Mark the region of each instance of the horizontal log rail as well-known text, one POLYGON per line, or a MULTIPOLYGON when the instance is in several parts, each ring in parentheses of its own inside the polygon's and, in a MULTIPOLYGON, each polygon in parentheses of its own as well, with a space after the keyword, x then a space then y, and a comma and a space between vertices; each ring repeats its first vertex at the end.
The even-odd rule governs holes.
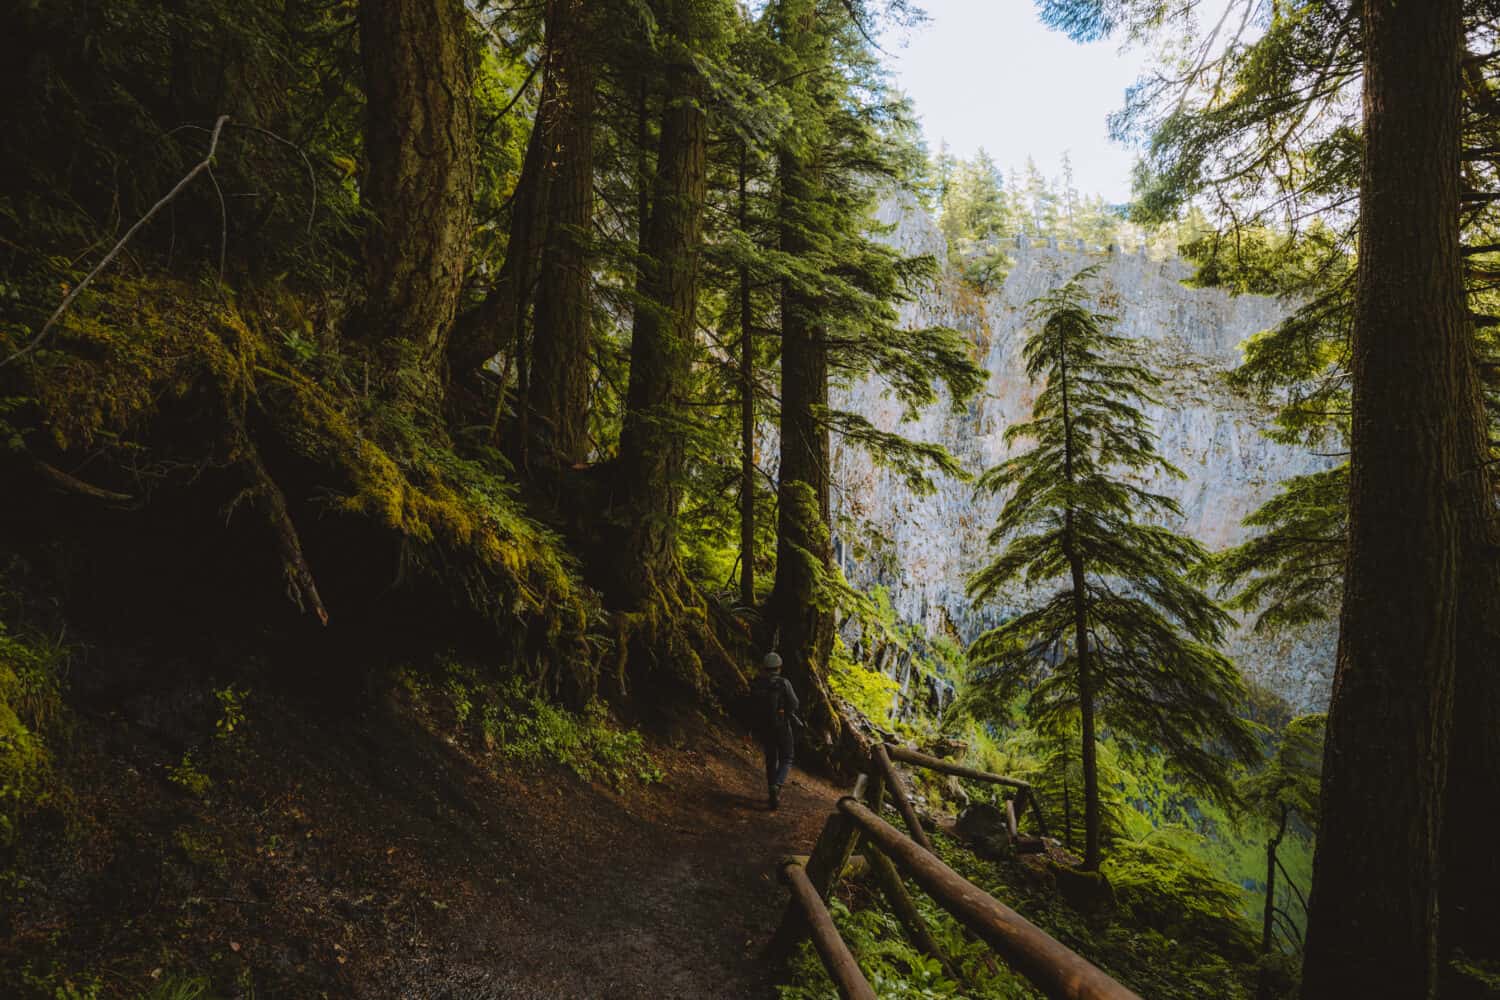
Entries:
POLYGON ((997 784, 1029 791, 1032 787, 1030 783, 1024 780, 1000 775, 956 764, 941 758, 898 745, 890 744, 886 748, 890 758, 967 779, 997 784))
MULTIPOLYGON (((891 744, 884 748, 888 758, 965 779, 989 783, 1018 789, 1012 807, 1018 816, 1029 807, 1037 824, 1038 832, 1045 836, 1048 832, 1038 799, 1031 783, 1020 779, 996 774, 964 766, 902 746, 891 744)), ((1019 834, 1013 825, 1010 832, 1013 839, 1019 834)))
POLYGON ((858 827, 860 834, 950 913, 1000 954, 1011 967, 1054 1000, 1141 1000, 1138 996, 1014 911, 988 895, 852 797, 841 798, 837 808, 858 827))
POLYGON ((838 991, 841 1000, 877 1000, 877 996, 841 937, 818 891, 813 885, 803 865, 794 861, 789 861, 782 866, 782 876, 789 886, 795 903, 800 907, 809 927, 812 941, 838 991))

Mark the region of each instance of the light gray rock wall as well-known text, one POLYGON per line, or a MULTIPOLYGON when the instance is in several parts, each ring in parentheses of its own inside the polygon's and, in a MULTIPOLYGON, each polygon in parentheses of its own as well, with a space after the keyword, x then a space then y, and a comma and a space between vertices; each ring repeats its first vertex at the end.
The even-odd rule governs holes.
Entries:
MULTIPOLYGON (((1007 458, 1004 429, 1028 417, 1035 392, 1024 373, 1025 304, 1089 264, 1099 264, 1102 310, 1118 316, 1117 333, 1143 341, 1148 364, 1166 378, 1161 405, 1148 407, 1165 456, 1188 477, 1151 485, 1183 506, 1180 528, 1215 550, 1246 538, 1242 518, 1271 496, 1280 480, 1323 467, 1325 460, 1263 437, 1270 413, 1227 388, 1220 376, 1238 361, 1238 344, 1284 316, 1286 306, 1273 299, 1185 287, 1188 265, 1131 255, 1037 249, 1012 251, 1015 262, 1001 291, 981 299, 947 277, 904 309, 903 319, 912 328, 944 324, 964 330, 989 378, 981 397, 956 414, 945 400, 903 426, 900 408, 876 378, 835 388, 833 405, 861 413, 881 428, 944 444, 975 474, 1007 458)), ((988 557, 985 540, 1004 498, 975 496, 970 484, 938 476, 933 494, 920 497, 858 449, 834 443, 834 493, 836 552, 852 583, 887 586, 899 615, 932 631, 953 630, 965 642, 1013 610, 1024 594, 1008 595, 1006 606, 974 607, 965 594, 965 581, 988 557)), ((1333 667, 1334 635, 1331 625, 1296 636, 1257 636, 1242 626, 1226 648, 1247 676, 1271 688, 1298 709, 1322 708, 1327 702, 1333 667)), ((906 250, 946 256, 942 234, 918 204, 903 197, 883 203, 878 218, 894 228, 887 239, 906 250)))

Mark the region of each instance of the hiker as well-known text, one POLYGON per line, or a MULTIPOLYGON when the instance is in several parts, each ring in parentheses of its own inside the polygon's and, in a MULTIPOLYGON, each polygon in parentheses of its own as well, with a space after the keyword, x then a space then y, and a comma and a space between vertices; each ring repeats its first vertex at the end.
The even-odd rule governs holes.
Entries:
POLYGON ((788 776, 794 755, 794 726, 799 703, 791 684, 781 673, 782 659, 776 652, 769 652, 762 661, 763 670, 752 686, 759 717, 757 727, 764 754, 769 806, 773 810, 778 807, 780 791, 788 776))

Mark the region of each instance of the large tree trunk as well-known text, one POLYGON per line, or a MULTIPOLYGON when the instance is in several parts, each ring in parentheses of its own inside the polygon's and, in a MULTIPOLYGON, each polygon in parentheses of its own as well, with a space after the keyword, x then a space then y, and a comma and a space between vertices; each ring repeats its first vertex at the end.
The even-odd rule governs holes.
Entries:
POLYGON ((1314 1000, 1336 996, 1431 997, 1436 979, 1438 849, 1453 697, 1458 567, 1456 412, 1465 399, 1462 372, 1467 343, 1458 237, 1460 0, 1365 0, 1364 17, 1366 146, 1361 191, 1360 248, 1353 336, 1350 531, 1337 667, 1330 709, 1302 996, 1314 1000))
MULTIPOLYGON (((810 737, 832 741, 841 734, 842 720, 833 706, 824 676, 832 646, 833 619, 822 581, 832 566, 830 519, 830 444, 825 420, 828 401, 828 364, 825 334, 818 322, 818 303, 791 279, 782 288, 780 467, 778 489, 778 542, 776 576, 770 601, 771 620, 780 630, 780 648, 790 677, 804 695, 810 737)), ((785 148, 778 157, 780 192, 780 244, 783 252, 795 256, 812 252, 805 232, 812 226, 808 214, 817 196, 816 171, 805 150, 785 148)), ((776 16, 783 43, 803 62, 812 48, 816 9, 811 0, 782 0, 776 16)))
POLYGON ((543 168, 545 193, 543 213, 546 226, 535 309, 527 420, 528 452, 563 465, 585 462, 589 452, 588 421, 590 399, 591 281, 589 246, 592 238, 595 78, 589 50, 591 17, 586 0, 548 0, 546 15, 548 73, 553 85, 540 118, 549 124, 543 168))
POLYGON ((524 360, 524 329, 536 278, 540 249, 541 207, 545 199, 545 174, 546 138, 553 130, 543 116, 546 110, 556 110, 556 100, 548 100, 554 84, 544 76, 539 111, 531 133, 512 202, 506 256, 492 288, 482 303, 459 320, 448 351, 454 376, 472 372, 504 350, 524 360))
MULTIPOLYGON (((626 520, 623 552, 618 559, 621 595, 635 607, 648 601, 658 587, 675 587, 680 574, 676 554, 678 505, 685 450, 685 418, 682 395, 687 392, 695 346, 699 247, 706 194, 707 124, 702 105, 702 79, 692 64, 682 57, 669 67, 651 214, 643 242, 643 263, 638 287, 642 301, 634 320, 627 405, 620 445, 619 478, 626 520)), ((676 0, 660 19, 684 43, 697 41, 685 0, 676 0)))
MULTIPOLYGON (((741 264, 738 275, 740 334, 739 377, 740 383, 740 439, 741 461, 740 504, 740 601, 747 608, 755 606, 755 503, 756 481, 755 454, 755 397, 751 274, 748 264, 741 264)), ((749 152, 747 143, 741 140, 738 170, 738 224, 742 233, 749 233, 748 195, 749 152)))
MULTIPOLYGON (((1500 798, 1500 533, 1496 529, 1496 511, 1486 413, 1472 363, 1463 372, 1468 385, 1459 409, 1459 482, 1461 566, 1458 603, 1457 648, 1452 746, 1444 808, 1440 897, 1442 955, 1447 956, 1461 950, 1468 959, 1500 962, 1500 851, 1496 851, 1493 815, 1500 798)), ((1476 986, 1455 980, 1443 989, 1444 999, 1485 995, 1476 986)))
POLYGON ((364 314, 368 336, 376 343, 386 392, 407 405, 435 410, 441 401, 446 340, 459 300, 470 246, 476 178, 472 91, 472 50, 463 0, 361 0, 359 11, 360 42, 365 71, 368 110, 366 132, 368 167, 361 198, 377 220, 365 244, 368 298, 364 314))

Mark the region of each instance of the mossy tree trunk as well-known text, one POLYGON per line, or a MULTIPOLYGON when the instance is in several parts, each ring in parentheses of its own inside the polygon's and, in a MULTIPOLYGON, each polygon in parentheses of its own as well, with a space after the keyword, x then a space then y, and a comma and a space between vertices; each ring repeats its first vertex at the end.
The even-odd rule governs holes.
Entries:
POLYGON ((644 234, 640 294, 632 335, 627 405, 621 437, 618 478, 625 521, 623 552, 617 562, 622 596, 634 607, 649 601, 657 587, 676 587, 681 576, 677 553, 679 491, 684 467, 687 421, 684 406, 695 352, 700 240, 707 189, 707 122, 703 104, 703 80, 691 61, 692 49, 701 45, 712 11, 698 10, 687 0, 668 0, 658 4, 658 21, 675 35, 666 86, 651 212, 644 234))
POLYGON ((375 345, 387 394, 414 408, 437 409, 444 384, 445 346, 462 288, 471 239, 476 178, 476 144, 472 104, 472 44, 463 0, 360 0, 359 26, 368 108, 365 140, 368 165, 360 196, 376 220, 366 240, 367 298, 363 332, 375 345))
POLYGON ((1452 712, 1459 567, 1457 413, 1469 402, 1463 372, 1468 342, 1459 240, 1459 58, 1463 41, 1460 0, 1368 0, 1363 4, 1365 141, 1353 341, 1349 539, 1337 666, 1330 708, 1302 990, 1302 997, 1365 996, 1433 997, 1437 978, 1439 844, 1452 712))
MULTIPOLYGON (((740 603, 747 608, 755 605, 755 496, 756 488, 755 447, 755 387, 753 315, 751 276, 748 264, 741 264, 738 270, 738 298, 740 330, 739 380, 741 473, 740 478, 740 603)), ((748 185, 749 181, 749 145, 742 139, 737 173, 738 191, 738 224, 741 232, 749 233, 748 185)))
POLYGON ((528 384, 526 453, 564 466, 588 459, 592 319, 590 255, 594 200, 595 73, 591 53, 593 15, 586 0, 548 0, 546 14, 548 92, 538 121, 545 123, 543 171, 545 196, 542 211, 546 229, 542 244, 528 384))
MULTIPOLYGON (((832 567, 830 520, 830 445, 826 417, 828 402, 828 351, 816 298, 796 279, 784 280, 781 291, 781 398, 777 565, 770 605, 770 619, 780 631, 780 648, 788 674, 802 694, 810 738, 832 742, 841 734, 842 722, 832 703, 825 676, 832 647, 833 619, 824 579, 832 567)), ((778 154, 779 206, 779 241, 782 252, 794 256, 811 254, 818 186, 817 167, 806 145, 788 145, 778 154)), ((815 44, 817 7, 811 0, 781 0, 776 13, 776 29, 801 72, 792 87, 805 88, 815 44)))

